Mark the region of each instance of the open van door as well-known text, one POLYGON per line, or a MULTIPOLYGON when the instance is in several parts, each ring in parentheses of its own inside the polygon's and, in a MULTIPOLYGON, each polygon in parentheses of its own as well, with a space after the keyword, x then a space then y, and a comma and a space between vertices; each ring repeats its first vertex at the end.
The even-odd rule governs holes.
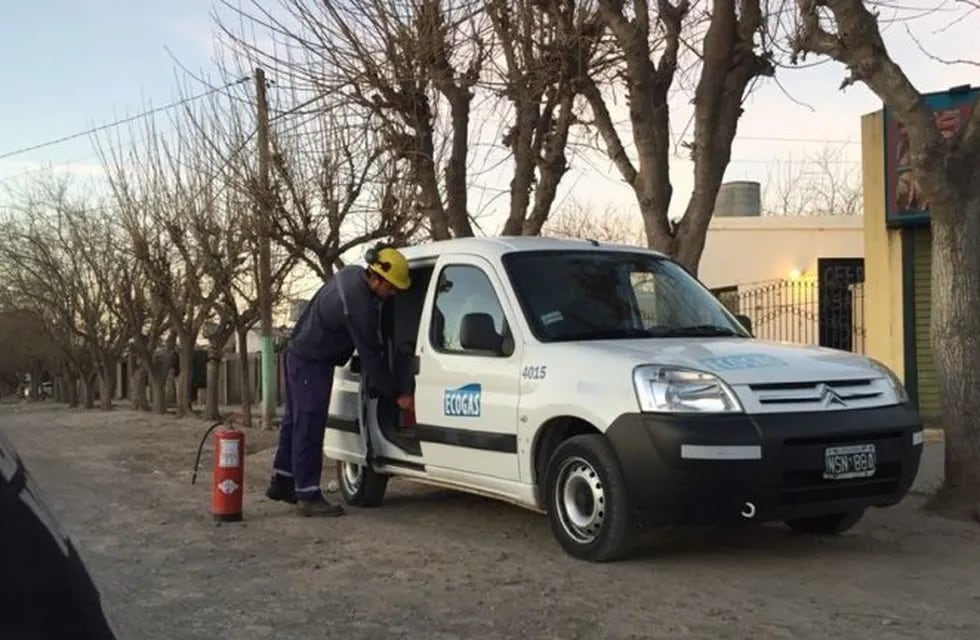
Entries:
MULTIPOLYGON (((324 453, 331 459, 363 466, 366 461, 388 465, 408 464, 414 466, 420 462, 421 452, 418 441, 406 426, 406 421, 411 419, 395 405, 393 398, 382 399, 371 397, 361 374, 359 357, 356 353, 347 365, 335 369, 326 434, 324 440, 324 453)), ((397 295, 383 305, 381 317, 381 334, 384 350, 391 369, 401 380, 403 386, 412 390, 417 369, 416 343, 422 314, 434 266, 423 262, 411 266, 412 287, 408 292, 397 295)))
POLYGON ((368 456, 367 437, 367 422, 364 418, 367 402, 366 394, 362 388, 359 364, 359 359, 356 354, 345 366, 335 369, 323 449, 325 455, 332 459, 363 465, 368 456))

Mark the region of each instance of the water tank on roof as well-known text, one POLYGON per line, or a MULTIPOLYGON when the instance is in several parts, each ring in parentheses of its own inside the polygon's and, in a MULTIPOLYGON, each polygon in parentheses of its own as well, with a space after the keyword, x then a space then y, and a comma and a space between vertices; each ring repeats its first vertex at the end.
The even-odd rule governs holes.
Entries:
POLYGON ((733 217, 761 216, 761 186, 759 182, 749 181, 735 181, 721 184, 715 201, 714 216, 733 217))

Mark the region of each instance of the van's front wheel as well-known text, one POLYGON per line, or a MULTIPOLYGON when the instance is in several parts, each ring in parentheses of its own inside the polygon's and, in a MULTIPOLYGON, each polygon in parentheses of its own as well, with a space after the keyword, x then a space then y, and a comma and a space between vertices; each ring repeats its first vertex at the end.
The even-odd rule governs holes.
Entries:
POLYGON ((343 498, 347 503, 354 506, 369 507, 377 506, 382 503, 388 482, 388 476, 376 472, 366 465, 361 465, 344 461, 338 461, 336 467, 337 478, 340 491, 343 498))
POLYGON ((619 559, 629 552, 634 528, 634 522, 624 480, 617 460, 608 442, 599 434, 578 435, 561 443, 550 459, 546 476, 547 508, 550 525, 553 533, 566 552, 574 557, 595 562, 604 562, 619 559))

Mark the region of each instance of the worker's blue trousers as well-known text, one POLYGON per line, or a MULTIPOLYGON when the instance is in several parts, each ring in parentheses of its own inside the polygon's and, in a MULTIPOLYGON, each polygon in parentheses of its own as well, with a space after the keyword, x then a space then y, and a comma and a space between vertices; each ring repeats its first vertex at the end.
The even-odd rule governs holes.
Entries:
POLYGON ((307 361, 286 349, 285 358, 285 386, 286 396, 277 452, 273 464, 273 477, 293 479, 297 498, 303 500, 315 500, 321 497, 320 483, 323 455, 322 450, 335 366, 330 363, 307 361))

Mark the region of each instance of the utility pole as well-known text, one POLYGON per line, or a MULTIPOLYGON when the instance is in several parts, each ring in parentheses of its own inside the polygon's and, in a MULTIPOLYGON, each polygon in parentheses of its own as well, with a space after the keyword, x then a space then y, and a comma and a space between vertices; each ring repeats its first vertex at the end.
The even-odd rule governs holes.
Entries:
POLYGON ((265 74, 263 68, 257 67, 255 71, 255 82, 257 105, 257 120, 258 162, 258 184, 257 231, 259 250, 258 281, 258 298, 260 314, 261 379, 262 429, 272 430, 276 412, 275 361, 272 337, 272 311, 270 231, 271 223, 271 200, 269 175, 270 163, 269 122, 265 74))

